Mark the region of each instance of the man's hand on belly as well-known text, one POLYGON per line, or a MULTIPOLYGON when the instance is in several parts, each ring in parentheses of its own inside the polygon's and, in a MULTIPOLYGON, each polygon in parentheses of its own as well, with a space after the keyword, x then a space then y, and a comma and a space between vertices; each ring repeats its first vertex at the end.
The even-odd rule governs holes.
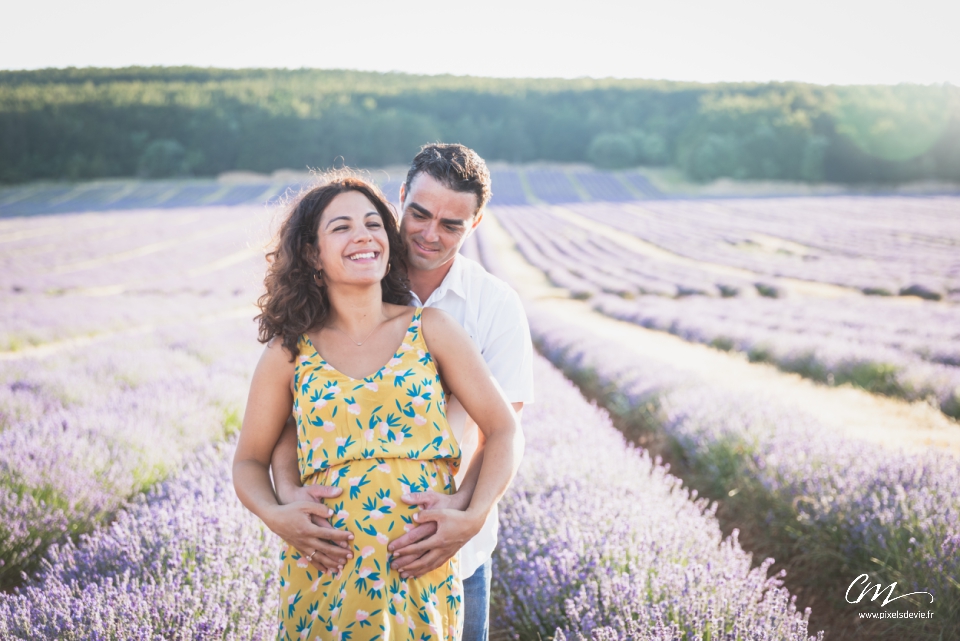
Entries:
POLYGON ((475 523, 465 514, 465 499, 456 495, 447 495, 429 491, 402 495, 400 500, 410 505, 419 505, 422 509, 412 517, 419 524, 387 546, 392 555, 391 567, 399 571, 402 577, 421 576, 441 566, 456 554, 482 527, 482 523, 475 523))

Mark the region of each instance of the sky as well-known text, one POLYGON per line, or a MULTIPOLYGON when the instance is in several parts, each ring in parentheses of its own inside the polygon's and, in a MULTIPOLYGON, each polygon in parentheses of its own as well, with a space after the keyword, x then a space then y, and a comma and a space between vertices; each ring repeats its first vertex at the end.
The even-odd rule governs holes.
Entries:
POLYGON ((25 69, 74 66, 187 65, 221 67, 332 68, 505 77, 611 77, 703 81, 801 81, 824 84, 960 83, 960 53, 955 27, 960 23, 960 0, 870 0, 810 0, 786 2, 779 0, 673 0, 613 2, 602 0, 575 3, 490 0, 471 3, 454 0, 247 1, 169 0, 147 3, 128 0, 14 0, 0 9, 0 69, 25 69))

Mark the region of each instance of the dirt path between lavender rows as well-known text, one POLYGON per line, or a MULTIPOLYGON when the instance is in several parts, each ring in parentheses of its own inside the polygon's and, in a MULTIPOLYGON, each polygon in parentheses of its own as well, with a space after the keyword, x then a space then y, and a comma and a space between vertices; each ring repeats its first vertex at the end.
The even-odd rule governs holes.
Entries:
POLYGON ((735 391, 773 396, 797 406, 798 410, 813 416, 842 435, 876 443, 896 449, 915 451, 935 447, 960 456, 960 426, 933 407, 921 402, 913 403, 875 395, 849 386, 827 387, 766 364, 751 363, 742 356, 687 342, 677 337, 607 317, 591 309, 587 302, 570 299, 566 291, 552 286, 542 272, 528 263, 516 249, 512 239, 493 216, 488 216, 483 225, 484 241, 488 241, 498 258, 498 267, 517 289, 524 300, 541 310, 561 316, 572 326, 618 341, 620 345, 642 359, 685 371, 710 384, 735 391))

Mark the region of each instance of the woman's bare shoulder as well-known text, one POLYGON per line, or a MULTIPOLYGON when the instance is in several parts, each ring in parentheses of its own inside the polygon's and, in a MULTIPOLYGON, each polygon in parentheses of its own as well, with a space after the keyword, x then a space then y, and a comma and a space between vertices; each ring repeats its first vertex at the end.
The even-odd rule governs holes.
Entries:
POLYGON ((432 327, 435 326, 441 329, 439 331, 449 331, 447 328, 451 326, 460 327, 454 318, 447 312, 438 308, 424 307, 421 313, 421 323, 425 322, 432 327))
POLYGON ((469 348, 473 344, 468 334, 455 318, 445 311, 434 308, 423 308, 421 318, 421 327, 424 338, 432 348, 444 350, 448 349, 469 348))
POLYGON ((284 344, 282 337, 276 335, 266 343, 260 362, 273 368, 289 369, 293 371, 295 358, 288 348, 284 344))

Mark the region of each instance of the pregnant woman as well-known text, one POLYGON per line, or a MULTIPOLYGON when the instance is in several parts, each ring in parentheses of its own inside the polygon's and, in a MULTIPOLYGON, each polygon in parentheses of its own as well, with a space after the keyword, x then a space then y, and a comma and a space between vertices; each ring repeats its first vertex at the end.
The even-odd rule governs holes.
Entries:
POLYGON ((254 374, 234 462, 234 485, 243 504, 270 526, 300 510, 328 528, 309 550, 284 545, 280 553, 278 639, 389 640, 431 641, 460 638, 461 583, 456 557, 420 577, 392 570, 386 545, 418 521, 419 508, 400 502, 400 495, 429 489, 452 495, 460 452, 445 418, 445 387, 458 397, 469 414, 483 419, 478 424, 486 439, 485 456, 463 499, 464 511, 442 510, 439 519, 461 519, 476 533, 516 473, 524 444, 514 413, 492 379, 479 352, 459 324, 442 311, 410 307, 398 225, 391 209, 376 188, 354 177, 340 177, 310 191, 299 200, 280 228, 275 249, 269 253, 265 295, 260 299, 260 339, 267 345, 254 374), (279 506, 269 476, 270 455, 290 414, 297 422, 299 468, 304 485, 320 484, 340 487, 343 493, 321 505, 304 503, 279 506))

